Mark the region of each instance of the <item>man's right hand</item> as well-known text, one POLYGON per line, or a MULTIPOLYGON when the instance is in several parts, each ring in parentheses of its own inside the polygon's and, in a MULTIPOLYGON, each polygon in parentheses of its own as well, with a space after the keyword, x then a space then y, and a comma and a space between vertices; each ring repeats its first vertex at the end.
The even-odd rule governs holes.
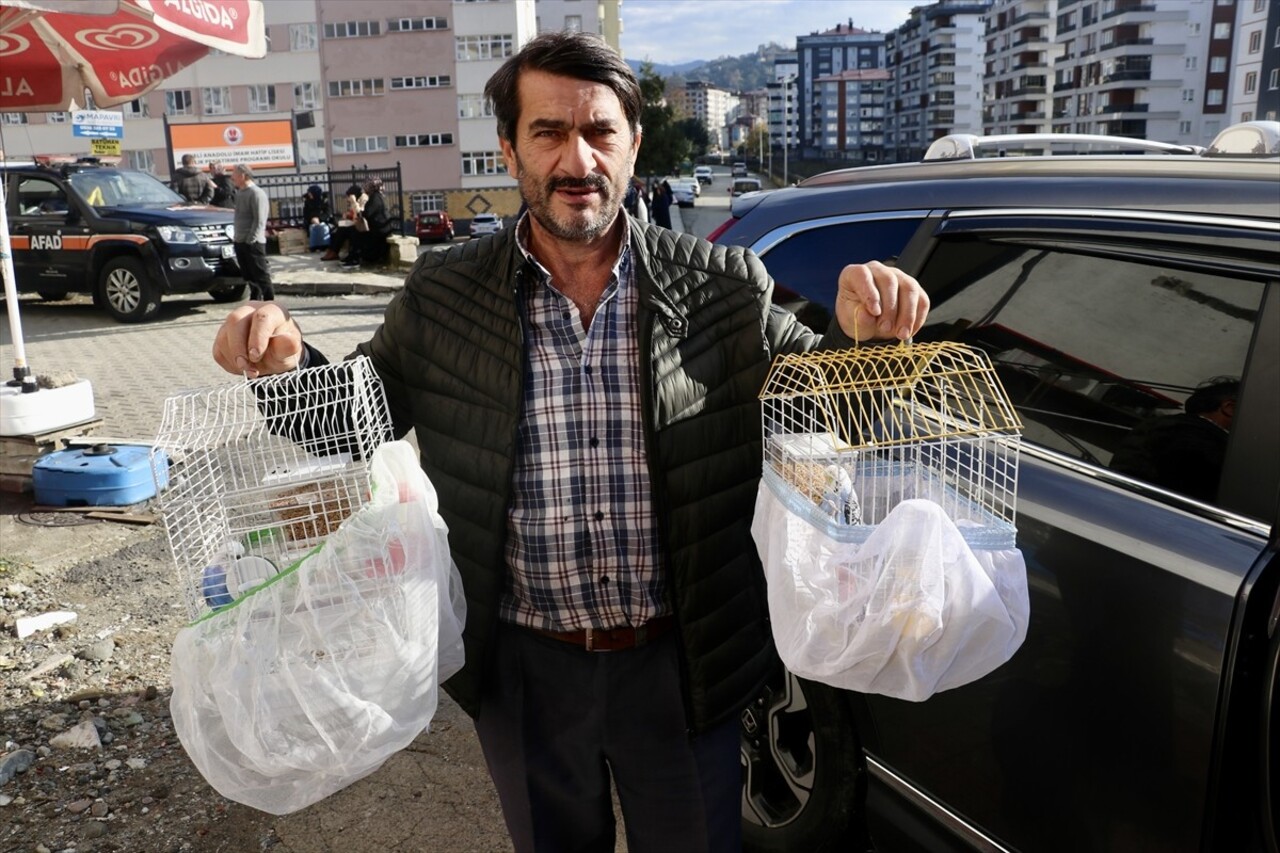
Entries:
POLYGON ((262 302, 251 301, 231 312, 217 333, 213 348, 214 360, 227 372, 252 378, 284 372, 296 369, 303 351, 302 333, 285 308, 274 301, 262 302))

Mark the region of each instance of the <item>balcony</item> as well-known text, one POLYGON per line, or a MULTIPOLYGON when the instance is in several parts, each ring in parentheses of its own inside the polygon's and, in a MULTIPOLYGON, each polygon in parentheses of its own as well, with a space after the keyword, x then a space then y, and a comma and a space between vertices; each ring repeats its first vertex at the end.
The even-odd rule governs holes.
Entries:
POLYGON ((1096 114, 1105 114, 1109 115, 1123 113, 1148 113, 1150 105, 1145 103, 1132 103, 1130 104, 1110 104, 1097 107, 1095 111, 1096 114))
POLYGON ((1020 112, 1009 113, 1008 120, 1013 121, 1024 121, 1040 119, 1044 119, 1047 114, 1043 111, 1024 111, 1020 112))
POLYGON ((1135 46, 1150 46, 1154 44, 1154 38, 1128 38, 1126 39, 1120 39, 1104 44, 1099 48, 1099 52, 1105 52, 1120 48, 1135 46))
POLYGON ((1158 7, 1154 4, 1135 4, 1130 6, 1121 7, 1105 12, 1101 16, 1102 20, 1111 19, 1123 15, 1131 13, 1156 12, 1158 7))
POLYGON ((1102 83, 1107 83, 1129 81, 1146 81, 1151 79, 1151 74, 1150 69, 1136 69, 1134 70, 1119 70, 1106 75, 1102 79, 1102 83))

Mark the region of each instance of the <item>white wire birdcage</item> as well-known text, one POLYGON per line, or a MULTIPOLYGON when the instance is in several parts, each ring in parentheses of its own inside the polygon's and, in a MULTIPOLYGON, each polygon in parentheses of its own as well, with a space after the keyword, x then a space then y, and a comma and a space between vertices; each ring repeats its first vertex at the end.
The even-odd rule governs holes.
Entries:
POLYGON ((166 401, 155 447, 174 461, 170 485, 159 501, 189 615, 193 620, 224 606, 293 565, 368 500, 369 488, 368 462, 377 446, 392 439, 391 422, 382 387, 367 359, 360 359, 172 395, 166 401))
POLYGON ((1021 423, 985 353, 953 342, 865 347, 781 356, 775 361, 761 393, 765 455, 763 476, 776 493, 792 496, 787 506, 842 541, 859 541, 905 499, 927 499, 939 505, 975 548, 1013 547, 1021 423))

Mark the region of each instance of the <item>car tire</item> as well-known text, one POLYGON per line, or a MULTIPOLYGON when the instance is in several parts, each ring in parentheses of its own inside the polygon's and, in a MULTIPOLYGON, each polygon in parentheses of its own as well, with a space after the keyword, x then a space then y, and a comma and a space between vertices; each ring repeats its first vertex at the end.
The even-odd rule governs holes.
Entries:
POLYGON ((159 288, 145 270, 140 259, 126 256, 110 260, 103 268, 95 293, 95 303, 118 321, 128 323, 141 322, 152 318, 157 314, 161 300, 159 288))
POLYGON ((796 677, 781 669, 742 714, 741 751, 743 766, 743 847, 749 853, 780 853, 800 850, 816 852, 868 849, 862 809, 866 789, 859 739, 846 697, 838 690, 796 677))
POLYGON ((44 301, 51 302, 64 301, 70 298, 71 294, 66 292, 38 291, 39 297, 44 301))
POLYGON ((208 292, 214 302, 219 304, 239 301, 243 299, 248 289, 248 284, 241 284, 237 286, 231 286, 213 289, 208 292))

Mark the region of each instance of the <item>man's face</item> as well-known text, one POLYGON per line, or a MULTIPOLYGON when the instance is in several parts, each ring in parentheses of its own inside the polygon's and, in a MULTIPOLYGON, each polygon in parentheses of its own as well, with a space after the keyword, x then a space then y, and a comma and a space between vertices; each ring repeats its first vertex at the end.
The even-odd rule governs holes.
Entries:
POLYGON ((243 188, 247 182, 245 176, 239 170, 232 170, 231 175, 232 181, 235 187, 239 188, 243 188))
POLYGON ((509 173, 517 178, 522 194, 536 223, 557 239, 585 243, 605 233, 617 218, 640 144, 639 134, 633 138, 619 99, 608 86, 539 71, 525 71, 520 77, 518 88, 520 111, 514 141, 499 140, 509 173))

